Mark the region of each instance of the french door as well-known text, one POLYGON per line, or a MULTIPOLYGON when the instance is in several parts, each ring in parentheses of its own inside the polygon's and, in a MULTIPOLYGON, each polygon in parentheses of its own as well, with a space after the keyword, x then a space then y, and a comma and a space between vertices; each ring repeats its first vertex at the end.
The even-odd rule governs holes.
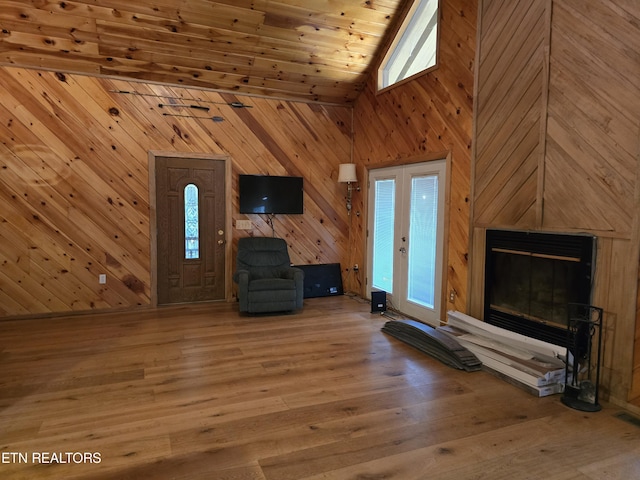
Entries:
POLYGON ((442 281, 446 160, 440 160, 411 165, 371 170, 369 176, 369 197, 368 274, 367 288, 370 295, 371 290, 382 290, 386 292, 391 306, 405 314, 433 325, 438 325, 442 306, 442 281))

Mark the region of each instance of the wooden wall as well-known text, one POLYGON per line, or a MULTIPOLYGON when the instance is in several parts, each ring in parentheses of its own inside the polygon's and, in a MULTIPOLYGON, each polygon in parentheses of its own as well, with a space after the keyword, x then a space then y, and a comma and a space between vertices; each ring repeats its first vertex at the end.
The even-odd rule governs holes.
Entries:
POLYGON ((623 0, 585 2, 578 0, 538 0, 531 2, 509 2, 481 0, 479 7, 477 81, 475 112, 471 279, 469 311, 474 316, 482 316, 484 234, 487 227, 496 227, 565 232, 590 232, 599 238, 593 303, 605 309, 604 395, 623 404, 628 399, 640 407, 640 353, 633 356, 634 336, 640 337, 640 324, 636 310, 638 279, 639 218, 640 60, 638 53, 640 33, 640 4, 623 0))
POLYGON ((347 263, 348 219, 343 205, 345 193, 337 181, 338 164, 350 161, 352 112, 350 108, 225 95, 198 90, 14 68, 0 68, 0 317, 5 317, 75 311, 127 308, 150 304, 150 230, 148 151, 228 155, 232 164, 232 219, 250 218, 255 229, 248 231, 234 229, 229 239, 235 244, 240 235, 272 235, 262 216, 237 214, 237 174, 244 173, 303 176, 305 181, 305 215, 275 217, 275 233, 289 241, 293 263, 347 263), (158 103, 182 102, 166 97, 181 97, 212 108, 203 114, 195 110, 159 108, 158 103), (253 108, 233 109, 226 104, 238 100, 253 108), (198 119, 163 115, 167 113, 204 116, 198 119), (107 273, 107 285, 98 284, 98 274, 107 273), (135 91, 145 95, 117 94, 112 91, 135 91), (221 123, 211 121, 213 114, 225 118, 221 123))
MULTIPOLYGON (((473 75, 475 50, 477 1, 473 0, 449 0, 441 2, 439 66, 436 70, 380 94, 376 94, 374 74, 357 101, 354 112, 354 160, 358 165, 358 174, 362 191, 355 195, 354 209, 362 212, 362 216, 352 218, 352 263, 364 265, 366 256, 366 181, 369 169, 450 157, 448 223, 448 239, 444 293, 448 300, 450 291, 456 292, 454 302, 444 303, 444 312, 449 309, 466 310, 469 214, 473 93, 474 83, 473 75)), ((354 289, 364 293, 366 271, 362 270, 353 277, 354 289)))

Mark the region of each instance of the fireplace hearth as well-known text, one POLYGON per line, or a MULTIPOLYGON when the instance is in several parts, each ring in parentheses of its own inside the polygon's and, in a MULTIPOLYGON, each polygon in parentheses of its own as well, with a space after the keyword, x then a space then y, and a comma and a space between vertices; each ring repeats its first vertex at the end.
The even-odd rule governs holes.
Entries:
POLYGON ((489 229, 486 233, 484 320, 490 324, 534 338, 558 345, 567 346, 567 306, 571 303, 590 304, 596 242, 596 237, 589 235, 489 229))

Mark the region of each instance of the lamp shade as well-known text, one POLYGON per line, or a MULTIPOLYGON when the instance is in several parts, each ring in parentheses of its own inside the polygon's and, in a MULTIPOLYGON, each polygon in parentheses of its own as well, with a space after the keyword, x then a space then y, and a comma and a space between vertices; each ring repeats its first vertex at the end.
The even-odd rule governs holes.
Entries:
POLYGON ((356 164, 352 163, 345 164, 340 164, 339 169, 338 182, 343 183, 353 182, 357 182, 356 169, 356 164))

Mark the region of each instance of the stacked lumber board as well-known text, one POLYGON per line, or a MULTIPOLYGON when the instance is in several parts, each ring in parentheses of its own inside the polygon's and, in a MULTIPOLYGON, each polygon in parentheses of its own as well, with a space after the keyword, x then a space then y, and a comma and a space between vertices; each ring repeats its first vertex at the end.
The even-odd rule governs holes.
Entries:
POLYGON ((482 361, 483 369, 539 397, 563 392, 565 381, 565 366, 566 348, 521 335, 486 323, 457 311, 448 311, 448 325, 438 327, 437 331, 447 334, 473 353, 482 361))
POLYGON ((438 331, 432 327, 417 321, 405 319, 387 321, 381 330, 386 333, 439 360, 443 363, 454 368, 467 371, 479 371, 483 365, 477 357, 454 338, 444 333, 438 331))

